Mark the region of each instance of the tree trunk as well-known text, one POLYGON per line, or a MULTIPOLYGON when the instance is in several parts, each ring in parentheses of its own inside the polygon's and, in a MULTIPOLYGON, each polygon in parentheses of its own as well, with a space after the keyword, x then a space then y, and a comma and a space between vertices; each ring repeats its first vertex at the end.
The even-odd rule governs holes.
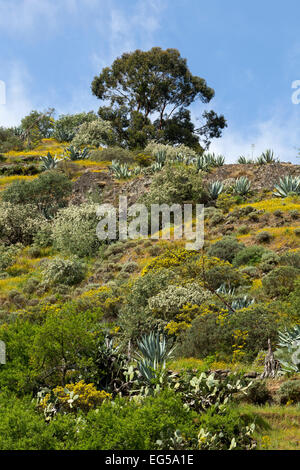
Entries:
POLYGON ((280 362, 275 359, 271 346, 271 342, 269 338, 268 340, 268 352, 266 356, 265 361, 264 370, 260 377, 261 379, 270 378, 274 378, 278 375, 277 374, 280 369, 280 362))

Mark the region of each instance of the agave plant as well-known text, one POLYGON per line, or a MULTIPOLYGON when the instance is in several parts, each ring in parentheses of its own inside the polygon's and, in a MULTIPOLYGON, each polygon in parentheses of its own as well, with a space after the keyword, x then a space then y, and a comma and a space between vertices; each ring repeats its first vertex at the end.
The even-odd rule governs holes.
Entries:
POLYGON ((289 330, 287 329, 279 332, 278 337, 279 338, 278 347, 275 352, 275 356, 279 361, 283 372, 294 373, 300 372, 300 325, 298 325, 293 328, 289 330))
POLYGON ((159 376, 161 371, 166 368, 166 360, 172 355, 174 348, 169 349, 165 336, 161 335, 157 332, 151 332, 149 335, 143 336, 137 345, 139 350, 137 353, 138 362, 137 363, 137 367, 139 371, 142 376, 147 382, 151 383, 151 381, 159 376))
POLYGON ((210 166, 207 159, 205 155, 198 155, 195 160, 195 165, 198 172, 203 171, 209 171, 210 167, 210 166))
POLYGON ((232 309, 235 310, 240 310, 244 308, 247 308, 254 303, 254 299, 251 298, 246 295, 245 296, 233 300, 231 304, 232 309))
POLYGON ((218 167, 223 166, 225 162, 225 157, 221 155, 217 155, 219 156, 216 156, 214 162, 215 162, 215 166, 218 167))
POLYGON ((241 156, 240 156, 237 161, 238 164, 252 164, 253 162, 253 160, 249 159, 245 158, 247 157, 241 156))
POLYGON ((223 192, 224 186, 222 182, 218 180, 217 181, 211 182, 208 187, 208 192, 210 199, 215 200, 217 199, 219 195, 223 192))
POLYGON ((180 152, 176 154, 174 158, 174 161, 181 163, 184 163, 186 159, 185 155, 182 153, 180 152))
POLYGON ((279 181, 275 186, 275 190, 273 193, 274 196, 279 197, 285 198, 286 197, 291 193, 295 193, 300 196, 300 177, 294 177, 290 175, 288 175, 288 176, 281 177, 279 181))
POLYGON ((188 165, 193 164, 195 164, 196 160, 196 158, 192 155, 187 153, 185 154, 181 152, 178 152, 173 159, 175 162, 184 163, 188 165))
POLYGON ((165 150, 159 150, 155 155, 155 159, 156 163, 157 163, 163 166, 165 164, 166 160, 167 154, 165 150))
POLYGON ((141 174, 142 172, 142 168, 139 166, 136 167, 132 170, 134 175, 136 175, 136 176, 141 174))
POLYGON ((224 283, 216 290, 217 293, 221 293, 221 294, 233 296, 235 293, 235 288, 230 288, 232 287, 228 286, 224 283))
POLYGON ((68 146, 70 147, 66 147, 65 151, 68 159, 69 159, 72 161, 83 160, 88 158, 89 156, 89 151, 86 147, 82 150, 72 145, 68 146))
POLYGON ((234 192, 239 195, 242 196, 246 196, 249 192, 251 188, 251 183, 247 177, 243 176, 237 179, 236 180, 234 186, 234 192))
POLYGON ((132 176, 132 172, 130 171, 128 166, 126 163, 122 164, 118 161, 117 160, 113 160, 111 164, 111 165, 110 169, 114 175, 115 178, 118 179, 126 179, 131 177, 132 176))
POLYGON ((275 158, 273 150, 269 149, 267 150, 261 154, 257 161, 259 164, 263 164, 274 163, 278 161, 278 160, 279 159, 275 158))
POLYGON ((51 153, 49 151, 47 155, 48 156, 40 157, 40 160, 43 162, 41 166, 42 170, 46 171, 49 170, 56 168, 57 165, 59 160, 55 157, 52 157, 51 153))
POLYGON ((151 172, 156 172, 161 171, 164 165, 162 162, 156 162, 152 164, 150 168, 153 171, 151 172))

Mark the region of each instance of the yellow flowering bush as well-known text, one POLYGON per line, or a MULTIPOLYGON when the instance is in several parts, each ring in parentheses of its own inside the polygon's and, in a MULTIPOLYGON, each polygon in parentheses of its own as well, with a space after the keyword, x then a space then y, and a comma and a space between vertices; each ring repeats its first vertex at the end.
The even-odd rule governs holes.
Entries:
MULTIPOLYGON (((91 409, 101 405, 104 400, 111 400, 112 395, 102 390, 98 392, 93 383, 87 384, 82 380, 75 384, 68 384, 64 387, 58 386, 52 390, 54 396, 57 400, 60 409, 65 412, 83 410, 81 411, 87 412, 91 409)), ((50 403, 51 397, 50 393, 48 393, 41 402, 40 407, 45 410, 50 403)))
POLYGON ((192 250, 188 250, 181 248, 177 248, 177 249, 163 253, 162 255, 158 256, 153 259, 146 265, 142 271, 141 275, 143 276, 150 271, 154 271, 158 270, 162 268, 169 268, 180 265, 189 259, 194 258, 198 255, 198 252, 192 250))

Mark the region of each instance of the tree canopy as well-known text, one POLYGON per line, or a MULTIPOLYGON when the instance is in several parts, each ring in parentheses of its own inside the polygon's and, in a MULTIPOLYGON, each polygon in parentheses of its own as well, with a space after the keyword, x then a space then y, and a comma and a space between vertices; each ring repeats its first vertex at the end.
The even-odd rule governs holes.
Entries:
POLYGON ((105 106, 100 107, 99 114, 101 118, 112 122, 122 144, 132 147, 143 147, 150 138, 154 138, 162 142, 177 144, 183 143, 192 147, 199 147, 199 138, 207 148, 212 137, 220 137, 221 131, 227 124, 223 115, 219 116, 211 110, 203 113, 204 124, 200 129, 196 129, 191 119, 190 112, 187 108, 198 99, 206 105, 214 96, 214 90, 207 85, 205 79, 192 75, 187 65, 186 59, 182 58, 178 50, 174 49, 163 50, 157 46, 148 51, 137 50, 131 53, 125 53, 114 61, 112 65, 103 69, 99 76, 95 77, 92 83, 92 92, 100 99, 109 103, 109 107, 105 106))

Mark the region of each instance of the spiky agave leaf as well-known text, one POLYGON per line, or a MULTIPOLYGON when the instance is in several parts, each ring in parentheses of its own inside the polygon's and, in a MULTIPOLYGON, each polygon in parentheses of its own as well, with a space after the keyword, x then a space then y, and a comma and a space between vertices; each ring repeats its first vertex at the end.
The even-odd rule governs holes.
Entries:
POLYGON ((40 159, 43 163, 42 164, 42 169, 46 171, 46 170, 50 170, 56 168, 57 165, 59 160, 55 157, 52 157, 51 153, 49 151, 46 157, 40 157, 40 159))
POLYGON ((235 299, 232 301, 231 306, 233 310, 240 310, 244 308, 247 308, 254 303, 254 299, 251 298, 246 295, 245 296, 235 299))
POLYGON ((237 161, 238 164, 252 164, 253 162, 253 160, 249 159, 245 158, 247 157, 241 156, 240 156, 237 161))
POLYGON ((294 194, 300 195, 300 178, 298 177, 294 177, 290 175, 288 175, 279 179, 279 181, 275 186, 275 190, 273 193, 274 196, 279 197, 285 198, 286 197, 291 193, 296 193, 294 194))
POLYGON ((164 165, 165 161, 166 163, 167 154, 165 150, 159 150, 155 155, 155 159, 156 163, 163 165, 164 165))
POLYGON ((247 177, 243 176, 239 177, 241 178, 236 179, 234 186, 234 192, 239 195, 242 196, 244 196, 248 194, 251 188, 251 183, 247 177))
POLYGON ((217 181, 211 182, 208 187, 208 192, 210 199, 215 200, 217 199, 219 195, 223 192, 224 186, 223 182, 222 182, 218 180, 217 181))
POLYGON ((150 382, 154 378, 158 375, 155 372, 161 369, 165 369, 166 364, 166 360, 173 354, 174 348, 169 348, 166 339, 164 335, 161 335, 157 332, 151 332, 150 334, 142 337, 140 341, 138 341, 138 350, 137 354, 138 360, 137 367, 139 371, 146 380, 150 382))
POLYGON ((266 164, 270 163, 274 163, 278 161, 279 160, 275 158, 274 151, 270 149, 267 149, 266 151, 261 154, 260 159, 261 162, 266 164))

